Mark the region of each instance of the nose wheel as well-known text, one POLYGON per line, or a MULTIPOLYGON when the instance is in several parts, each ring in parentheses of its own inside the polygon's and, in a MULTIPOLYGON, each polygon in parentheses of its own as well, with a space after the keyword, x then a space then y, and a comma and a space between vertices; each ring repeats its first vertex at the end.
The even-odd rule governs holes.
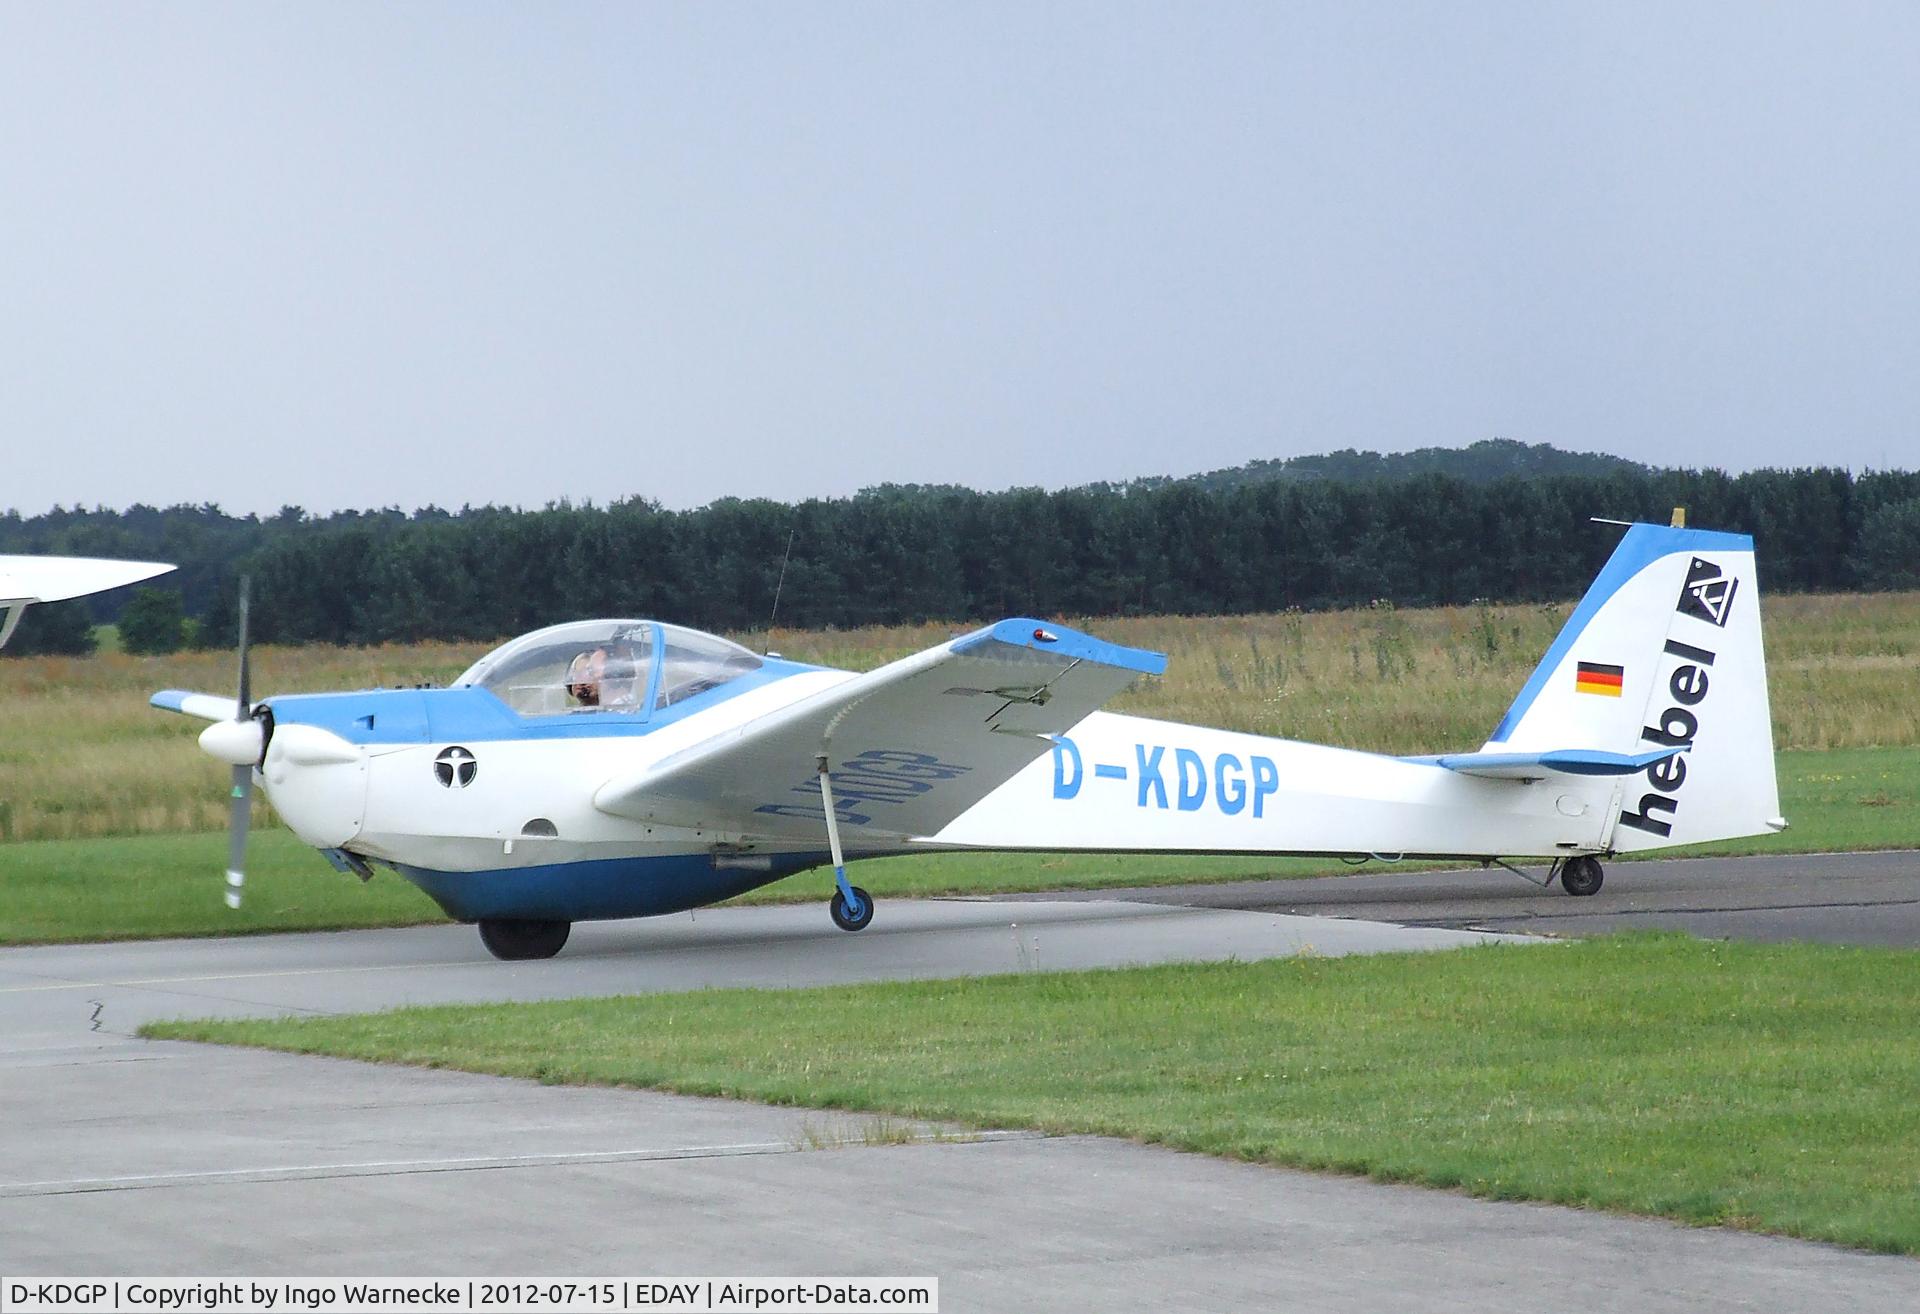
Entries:
POLYGON ((837 889, 830 900, 830 914, 835 925, 843 931, 856 932, 865 928, 872 920, 874 912, 874 903, 867 891, 859 886, 845 886, 845 892, 837 889), (847 896, 848 892, 853 896, 850 902, 847 896))
POLYGON ((1578 856, 1566 860, 1560 871, 1560 878, 1563 890, 1570 896, 1583 897, 1596 894, 1602 887, 1604 874, 1600 861, 1590 856, 1578 856))

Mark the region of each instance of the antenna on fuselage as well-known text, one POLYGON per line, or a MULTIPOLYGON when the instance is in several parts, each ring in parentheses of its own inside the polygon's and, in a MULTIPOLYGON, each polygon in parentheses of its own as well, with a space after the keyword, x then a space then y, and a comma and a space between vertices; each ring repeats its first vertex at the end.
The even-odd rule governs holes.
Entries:
MULTIPOLYGON (((790 526, 790 532, 777 581, 768 626, 768 641, 771 642, 771 636, 784 583, 784 578, 790 559, 791 551, 798 526, 790 526)), ((777 655, 769 649, 766 655, 771 656, 777 655)))
MULTIPOLYGON (((1590 523, 1614 525, 1631 528, 1637 522, 1604 517, 1592 516, 1588 518, 1590 523)), ((1670 524, 1671 528, 1684 528, 1686 524, 1686 508, 1682 506, 1673 508, 1670 524)))

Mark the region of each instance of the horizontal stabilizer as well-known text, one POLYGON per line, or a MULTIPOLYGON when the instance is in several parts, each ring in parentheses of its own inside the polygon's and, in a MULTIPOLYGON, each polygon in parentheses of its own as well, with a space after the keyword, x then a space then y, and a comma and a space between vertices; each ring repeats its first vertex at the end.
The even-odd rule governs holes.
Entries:
POLYGON ((1659 749, 1639 754, 1628 754, 1592 749, 1563 749, 1532 753, 1496 753, 1482 752, 1406 758, 1401 760, 1435 765, 1460 773, 1500 779, 1535 780, 1553 774, 1580 776, 1622 776, 1636 773, 1682 752, 1681 747, 1659 749))
POLYGON ((238 717, 238 702, 234 699, 217 695, 177 690, 162 690, 151 696, 150 705, 156 708, 177 712, 211 721, 229 721, 238 717))

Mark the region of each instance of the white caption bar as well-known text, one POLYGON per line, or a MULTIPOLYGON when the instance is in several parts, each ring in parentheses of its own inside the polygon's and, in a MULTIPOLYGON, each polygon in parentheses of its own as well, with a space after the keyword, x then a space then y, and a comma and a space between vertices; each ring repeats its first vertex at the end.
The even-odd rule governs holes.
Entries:
POLYGON ((395 1310, 437 1310, 476 1314, 565 1311, 587 1314, 764 1314, 768 1311, 802 1310, 825 1314, 938 1314, 938 1279, 933 1277, 821 1277, 429 1278, 0 1278, 0 1314, 387 1314, 395 1310))

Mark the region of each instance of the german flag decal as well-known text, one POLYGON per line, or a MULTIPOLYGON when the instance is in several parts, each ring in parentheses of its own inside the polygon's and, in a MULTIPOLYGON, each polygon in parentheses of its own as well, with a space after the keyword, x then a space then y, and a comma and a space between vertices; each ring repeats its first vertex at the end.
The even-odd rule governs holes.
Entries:
POLYGON ((1624 670, 1623 666, 1581 662, 1577 664, 1575 686, 1576 692, 1614 697, 1620 697, 1622 693, 1624 670))

